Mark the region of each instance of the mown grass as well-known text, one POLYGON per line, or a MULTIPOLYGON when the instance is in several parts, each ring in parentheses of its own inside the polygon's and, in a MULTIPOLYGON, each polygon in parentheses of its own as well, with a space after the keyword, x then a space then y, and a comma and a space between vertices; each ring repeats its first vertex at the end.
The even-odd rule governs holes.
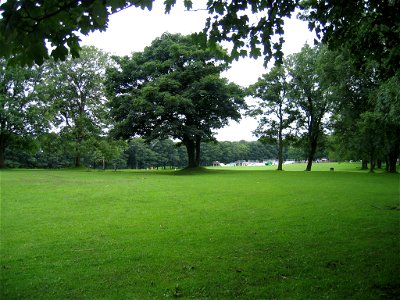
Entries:
POLYGON ((340 164, 331 172, 278 172, 261 169, 206 169, 199 173, 176 171, 84 171, 10 170, 1 172, 1 299, 160 299, 173 297, 203 299, 349 299, 399 298, 400 245, 399 174, 394 174, 339 171, 352 170, 355 165, 340 164))

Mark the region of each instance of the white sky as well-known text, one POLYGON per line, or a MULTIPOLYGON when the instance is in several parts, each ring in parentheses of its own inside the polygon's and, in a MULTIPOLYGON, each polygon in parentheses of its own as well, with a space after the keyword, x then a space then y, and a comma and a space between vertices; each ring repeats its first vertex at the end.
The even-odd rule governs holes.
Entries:
MULTIPOLYGON (((155 1, 152 11, 143 10, 136 8, 130 8, 115 14, 110 17, 109 25, 107 31, 103 32, 95 32, 82 37, 82 45, 93 45, 108 52, 118 55, 128 55, 133 52, 142 51, 147 46, 149 46, 154 39, 160 36, 165 32, 187 34, 201 31, 204 27, 205 21, 208 16, 207 11, 202 10, 192 11, 185 11, 183 6, 180 1, 172 10, 170 14, 164 14, 164 4, 160 1, 155 1)), ((259 77, 266 71, 263 65, 263 59, 256 60, 248 58, 243 58, 238 61, 233 62, 231 69, 224 74, 229 80, 245 87, 256 82, 259 77)), ((302 46, 306 43, 312 44, 314 37, 313 33, 309 32, 306 23, 294 18, 285 21, 285 43, 283 47, 283 51, 285 55, 299 52, 302 46)), ((251 132, 256 128, 257 124, 256 120, 249 118, 243 118, 240 123, 233 122, 228 126, 218 131, 216 136, 219 141, 257 140, 251 132)), ((194 6, 203 1, 198 1, 194 4, 193 9, 199 9, 207 7, 205 6, 194 6)))

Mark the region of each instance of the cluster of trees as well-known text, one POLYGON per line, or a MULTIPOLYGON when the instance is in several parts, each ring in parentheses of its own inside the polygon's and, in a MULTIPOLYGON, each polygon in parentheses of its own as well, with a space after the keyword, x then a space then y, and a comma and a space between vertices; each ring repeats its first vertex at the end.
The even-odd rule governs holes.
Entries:
MULTIPOLYGON (((202 142, 213 142, 215 130, 225 126, 229 120, 240 120, 242 110, 247 109, 244 97, 249 94, 259 99, 258 105, 250 109, 250 114, 259 117, 260 123, 255 132, 263 142, 277 144, 278 169, 282 169, 285 146, 303 147, 309 171, 317 152, 326 143, 338 159, 361 159, 373 169, 375 162, 385 161, 389 172, 395 172, 400 150, 400 106, 399 99, 400 67, 400 6, 397 0, 360 0, 344 2, 312 0, 294 1, 208 1, 207 6, 210 16, 203 32, 186 37, 180 35, 164 34, 143 51, 127 57, 111 57, 95 48, 81 48, 76 32, 87 33, 96 29, 105 30, 109 15, 130 6, 151 9, 152 1, 45 1, 21 0, 17 2, 9 0, 1 4, 0 35, 1 49, 0 56, 1 80, 0 101, 0 167, 5 165, 7 155, 13 155, 22 161, 22 153, 32 152, 41 165, 46 160, 49 167, 66 164, 55 158, 72 159, 75 166, 81 165, 83 158, 96 163, 121 159, 127 147, 124 141, 139 137, 167 148, 168 139, 178 140, 185 147, 188 167, 198 167, 202 161, 200 153, 207 153, 202 142), (305 46, 300 53, 284 58, 281 51, 283 39, 272 39, 276 35, 283 35, 284 17, 291 16, 297 8, 321 41, 317 47, 305 46), (256 57, 263 55, 266 63, 273 57, 276 65, 247 90, 227 81, 219 75, 229 67, 231 59, 248 55, 256 57), (232 42, 232 48, 229 54, 218 45, 222 41, 232 42), (250 12, 259 16, 255 24, 248 16, 250 12), (50 54, 46 43, 53 45, 50 54)), ((141 161, 131 155, 128 165, 139 165, 141 161)), ((165 1, 166 11, 170 10, 176 1, 165 1)), ((183 1, 189 10, 192 6, 192 1, 183 1)), ((134 152, 130 142, 128 153, 134 152)))
POLYGON ((258 103, 249 113, 260 118, 259 124, 254 133, 263 140, 278 143, 279 170, 281 170, 283 161, 282 150, 285 146, 303 144, 307 160, 306 170, 310 170, 319 146, 329 146, 332 157, 341 160, 363 160, 363 168, 369 161, 372 172, 376 163, 386 162, 387 171, 396 172, 396 162, 399 157, 400 135, 399 117, 400 111, 399 101, 400 91, 396 85, 400 83, 399 73, 395 74, 387 80, 379 77, 377 64, 360 69, 355 66, 347 49, 331 50, 322 45, 312 48, 306 45, 301 51, 284 59, 283 64, 275 66, 250 87, 250 93, 258 99, 258 103))
POLYGON ((6 149, 21 144, 21 139, 27 140, 35 138, 36 142, 42 143, 39 137, 46 133, 55 133, 63 141, 60 145, 74 156, 74 166, 80 167, 82 155, 106 157, 114 149, 120 149, 118 140, 127 140, 139 136, 144 137, 147 141, 171 139, 179 140, 186 149, 189 167, 196 167, 200 165, 200 151, 202 141, 214 141, 215 130, 224 126, 231 120, 239 120, 241 116, 240 110, 246 107, 244 89, 222 78, 220 73, 229 67, 225 60, 226 52, 221 48, 215 49, 203 48, 195 42, 192 37, 165 33, 142 52, 135 53, 129 57, 112 57, 93 47, 83 48, 79 58, 68 57, 63 61, 48 60, 40 66, 27 67, 13 66, 6 60, 1 60, 4 86, 1 97, 1 149, 0 166, 4 166, 6 149))
MULTIPOLYGON (((82 166, 99 169, 122 169, 126 168, 137 169, 186 167, 188 162, 186 150, 176 142, 169 139, 163 140, 154 140, 150 143, 142 138, 134 138, 126 142, 120 142, 110 147, 108 140, 102 140, 103 149, 83 152, 81 156, 82 166)), ((24 148, 7 148, 7 166, 11 167, 32 168, 60 168, 73 167, 75 160, 73 149, 69 149, 57 133, 45 133, 36 140, 31 140, 29 146, 24 148)), ((226 164, 241 160, 254 161, 274 160, 277 155, 277 146, 258 141, 240 141, 236 142, 224 141, 220 142, 205 143, 201 144, 201 166, 212 166, 215 161, 226 164)), ((293 148, 285 148, 284 155, 285 159, 303 159, 303 152, 293 148)), ((326 155, 321 153, 319 157, 326 155)))

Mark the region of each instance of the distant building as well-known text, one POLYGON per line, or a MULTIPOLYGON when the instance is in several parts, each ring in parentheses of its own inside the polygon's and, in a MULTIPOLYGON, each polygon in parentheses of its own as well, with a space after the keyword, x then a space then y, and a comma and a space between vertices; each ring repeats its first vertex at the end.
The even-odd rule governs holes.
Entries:
POLYGON ((212 165, 213 167, 220 166, 221 166, 221 163, 218 161, 213 161, 212 165))

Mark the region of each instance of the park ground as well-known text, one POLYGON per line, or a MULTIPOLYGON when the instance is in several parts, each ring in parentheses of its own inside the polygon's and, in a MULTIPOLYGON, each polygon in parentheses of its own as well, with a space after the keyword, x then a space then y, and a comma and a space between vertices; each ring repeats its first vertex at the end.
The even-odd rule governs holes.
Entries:
POLYGON ((400 299, 400 176, 379 171, 372 173, 359 170, 359 164, 314 164, 312 172, 304 172, 305 165, 287 165, 284 172, 274 171, 274 167, 228 168, 210 168, 195 172, 177 170, 155 171, 33 170, 1 170, 1 274, 0 299, 162 299, 166 298, 203 299, 400 299))

